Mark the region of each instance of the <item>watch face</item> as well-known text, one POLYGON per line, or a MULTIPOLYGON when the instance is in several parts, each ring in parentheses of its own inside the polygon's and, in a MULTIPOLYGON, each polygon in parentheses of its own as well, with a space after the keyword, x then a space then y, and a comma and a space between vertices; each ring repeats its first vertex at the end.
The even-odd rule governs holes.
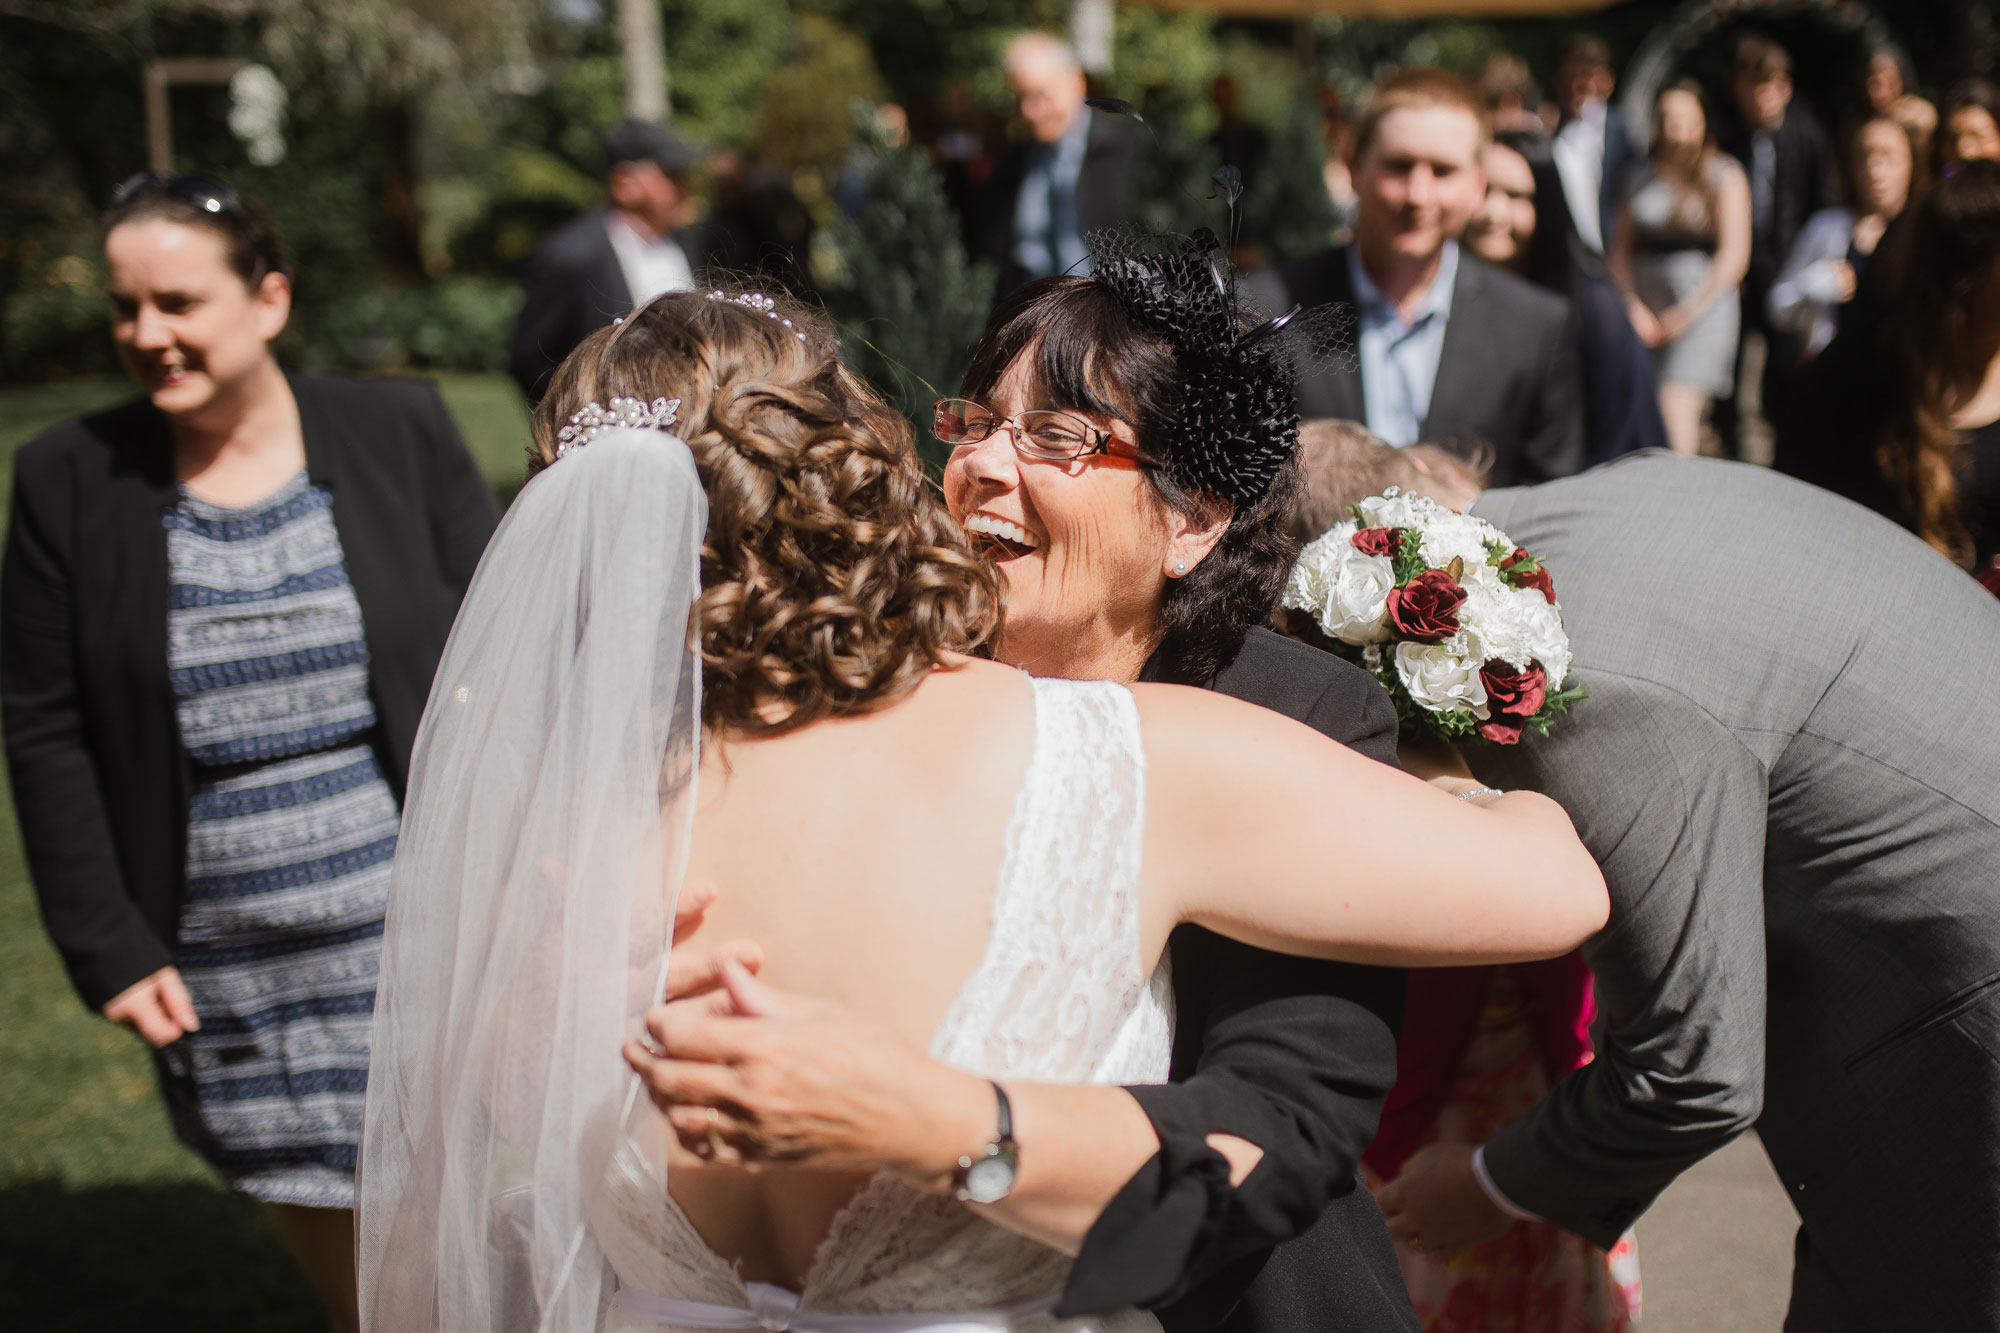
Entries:
POLYGON ((1003 1150, 974 1162, 965 1172, 964 1195, 968 1201, 981 1204, 996 1202, 1006 1197, 1012 1189, 1017 1173, 1016 1154, 1010 1150, 1003 1150))

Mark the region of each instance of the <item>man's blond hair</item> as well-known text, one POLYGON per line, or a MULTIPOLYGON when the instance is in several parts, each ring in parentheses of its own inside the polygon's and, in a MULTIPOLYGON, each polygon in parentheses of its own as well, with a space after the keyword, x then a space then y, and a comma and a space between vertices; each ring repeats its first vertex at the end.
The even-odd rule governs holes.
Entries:
POLYGON ((1355 123, 1348 159, 1357 163, 1372 145, 1383 119, 1398 110, 1440 107, 1463 112, 1473 121, 1478 132, 1474 158, 1491 140, 1491 121, 1484 103, 1472 85, 1456 74, 1434 67, 1410 67, 1397 72, 1377 84, 1355 123))
POLYGON ((1407 491, 1430 496, 1440 484, 1476 491, 1483 487, 1483 470, 1441 447, 1423 443, 1399 449, 1382 442, 1358 423, 1333 419, 1305 420, 1300 426, 1299 451, 1305 481, 1288 525, 1289 533, 1303 543, 1313 540, 1350 515, 1350 506, 1393 485, 1407 491))

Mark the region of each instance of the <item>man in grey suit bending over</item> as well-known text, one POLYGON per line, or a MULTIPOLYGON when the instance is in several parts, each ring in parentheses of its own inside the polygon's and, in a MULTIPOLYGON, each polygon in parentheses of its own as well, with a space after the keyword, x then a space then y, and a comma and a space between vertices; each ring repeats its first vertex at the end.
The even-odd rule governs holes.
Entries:
POLYGON ((1467 753, 1477 777, 1495 786, 1535 788, 1561 802, 1603 868, 1613 897, 1610 925, 1586 947, 1606 1024, 1598 1056, 1479 1149, 1434 1149, 1379 1194, 1395 1236, 1451 1250, 1504 1231, 1511 1212, 1548 1218, 1607 1248, 1680 1172, 1754 1124, 1802 1219, 1788 1330, 2000 1330, 2000 602, 1912 536, 1855 504, 1757 467, 1645 452, 1548 484, 1489 491, 1441 449, 1393 450, 1337 423, 1312 423, 1303 442, 1311 475, 1300 530, 1330 528, 1348 502, 1396 483, 1487 519, 1547 561, 1588 696, 1549 737, 1467 753))

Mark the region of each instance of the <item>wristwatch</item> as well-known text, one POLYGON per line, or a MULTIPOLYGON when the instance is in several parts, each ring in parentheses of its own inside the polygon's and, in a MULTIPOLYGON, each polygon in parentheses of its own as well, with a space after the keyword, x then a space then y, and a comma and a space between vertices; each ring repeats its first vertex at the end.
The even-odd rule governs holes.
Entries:
POLYGON ((1004 1199, 1011 1191, 1017 1178, 1019 1161, 1018 1146, 1012 1134, 1011 1104, 1005 1090, 996 1082, 991 1084, 997 1097, 997 1136, 977 1155, 960 1155, 955 1176, 955 1195, 960 1201, 981 1204, 990 1204, 1004 1199))

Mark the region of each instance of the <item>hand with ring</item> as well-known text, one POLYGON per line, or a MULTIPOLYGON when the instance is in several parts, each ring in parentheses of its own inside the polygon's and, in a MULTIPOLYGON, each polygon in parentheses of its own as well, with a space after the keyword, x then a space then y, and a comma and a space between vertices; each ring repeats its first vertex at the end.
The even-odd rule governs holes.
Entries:
POLYGON ((893 1031, 831 1002, 789 994, 753 977, 732 958, 720 966, 721 989, 653 1007, 645 1019, 650 1042, 628 1041, 624 1055, 679 1138, 680 1148, 710 1164, 731 1166, 773 1163, 840 1171, 887 1170, 924 1189, 946 1188, 960 1154, 992 1121, 992 1093, 985 1081, 931 1061, 893 1031))

